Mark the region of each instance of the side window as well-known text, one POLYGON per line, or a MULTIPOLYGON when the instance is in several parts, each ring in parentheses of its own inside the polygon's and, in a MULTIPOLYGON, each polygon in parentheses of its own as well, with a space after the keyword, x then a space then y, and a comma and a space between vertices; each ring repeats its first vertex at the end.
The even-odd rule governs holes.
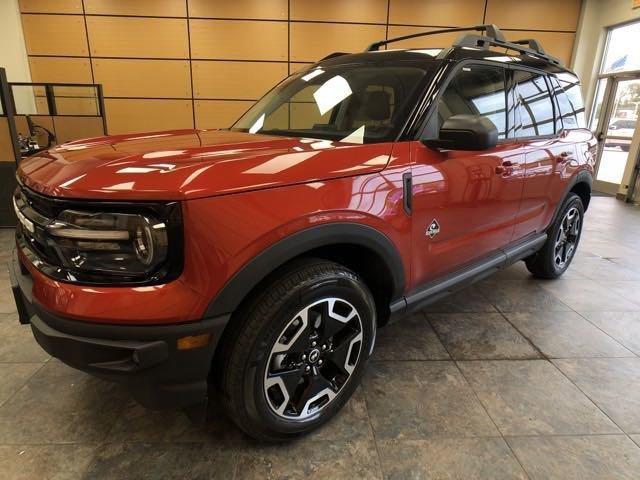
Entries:
POLYGON ((528 137, 549 135, 555 133, 554 122, 554 113, 552 99, 547 84, 543 75, 516 69, 514 73, 514 82, 516 86, 516 93, 519 121, 515 129, 515 133, 517 137, 528 137))
POLYGON ((461 114, 470 114, 488 117, 495 125, 499 133, 499 138, 504 139, 506 130, 506 98, 504 69, 500 67, 483 66, 464 67, 456 73, 441 97, 437 106, 437 126, 436 135, 445 120, 454 115, 461 114))
POLYGON ((585 111, 583 103, 580 85, 577 79, 567 74, 563 74, 561 78, 554 80, 554 87, 562 121, 564 128, 568 129, 575 128, 585 128, 585 111), (555 84, 559 85, 556 89, 555 84))

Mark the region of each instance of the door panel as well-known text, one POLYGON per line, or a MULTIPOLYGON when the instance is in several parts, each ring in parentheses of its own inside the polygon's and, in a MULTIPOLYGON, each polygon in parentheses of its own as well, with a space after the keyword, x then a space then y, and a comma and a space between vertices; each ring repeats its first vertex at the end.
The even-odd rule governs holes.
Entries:
POLYGON ((511 142, 502 144, 488 152, 442 151, 436 152, 416 141, 412 148, 413 171, 413 251, 412 272, 415 283, 420 284, 457 269, 510 243, 513 233, 515 213, 518 209, 522 192, 524 155, 517 145, 511 142), (441 231, 431 239, 426 231, 434 219, 438 222, 441 231), (504 162, 511 162, 513 166, 504 166, 504 162))
POLYGON ((513 74, 516 97, 516 120, 515 135, 523 146, 525 157, 525 170, 522 200, 514 231, 514 240, 520 239, 531 233, 544 230, 555 206, 554 192, 558 191, 559 172, 565 164, 575 160, 575 147, 554 133, 562 127, 557 125, 551 93, 544 75, 524 70, 515 70, 513 74))
POLYGON ((520 239, 532 233, 544 231, 550 222, 560 198, 564 191, 563 185, 571 175, 572 167, 577 161, 575 146, 568 134, 563 133, 560 137, 544 140, 533 140, 525 143, 525 154, 526 162, 522 200, 516 223, 513 240, 520 239))
POLYGON ((413 246, 412 275, 417 285, 456 270, 505 246, 512 241, 516 215, 520 204, 524 174, 524 155, 522 147, 512 139, 504 139, 511 128, 506 118, 507 94, 504 69, 500 66, 476 65, 465 65, 453 74, 439 99, 427 125, 423 138, 437 138, 443 122, 454 115, 462 114, 484 116, 494 123, 501 139, 496 147, 485 151, 435 150, 416 141, 412 146, 413 199, 413 246), (437 235, 429 235, 428 228, 435 221, 440 227, 437 235))

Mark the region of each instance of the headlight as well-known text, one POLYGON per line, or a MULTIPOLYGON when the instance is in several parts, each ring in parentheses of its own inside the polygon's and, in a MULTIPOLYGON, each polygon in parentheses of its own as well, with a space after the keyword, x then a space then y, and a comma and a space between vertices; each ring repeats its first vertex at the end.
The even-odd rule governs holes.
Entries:
POLYGON ((79 201, 43 196, 20 185, 13 194, 13 205, 19 221, 16 231, 16 241, 22 253, 34 266, 47 275, 57 280, 76 283, 98 285, 151 285, 168 282, 179 277, 183 270, 184 248, 181 204, 176 202, 79 201))
POLYGON ((61 266, 67 269, 97 275, 105 275, 117 277, 142 277, 147 276, 158 270, 167 259, 168 249, 168 236, 167 227, 164 222, 150 214, 90 212, 75 210, 64 210, 58 214, 55 220, 46 227, 48 246, 57 253, 61 266))

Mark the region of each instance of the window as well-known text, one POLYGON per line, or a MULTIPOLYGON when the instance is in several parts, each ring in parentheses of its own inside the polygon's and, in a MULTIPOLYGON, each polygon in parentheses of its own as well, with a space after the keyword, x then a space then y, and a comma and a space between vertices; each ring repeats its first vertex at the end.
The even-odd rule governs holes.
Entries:
POLYGON ((614 28, 609 31, 603 62, 601 69, 601 73, 606 73, 628 71, 636 70, 640 69, 640 52, 636 47, 640 39, 640 22, 637 22, 614 28))
POLYGON ((454 115, 461 114, 470 114, 488 117, 494 124, 499 131, 499 138, 504 139, 506 130, 506 98, 504 72, 502 67, 480 66, 462 67, 448 85, 439 101, 437 108, 437 117, 438 123, 436 132, 433 132, 436 136, 445 120, 454 115))
POLYGON ((422 61, 391 65, 349 64, 330 67, 319 67, 294 75, 280 84, 259 101, 234 125, 231 129, 250 133, 318 138, 351 143, 372 143, 392 140, 396 137, 406 117, 406 111, 415 105, 429 64, 422 61))
POLYGON ((516 125, 515 131, 516 137, 524 137, 541 136, 554 134, 554 113, 552 99, 543 75, 531 72, 520 70, 514 70, 514 79, 516 86, 516 91, 519 121, 516 125))
POLYGON ((559 131, 559 127, 567 129, 578 128, 585 128, 585 111, 578 79, 568 74, 561 74, 558 79, 550 77, 553 87, 555 96, 558 104, 561 121, 555 131, 559 131))

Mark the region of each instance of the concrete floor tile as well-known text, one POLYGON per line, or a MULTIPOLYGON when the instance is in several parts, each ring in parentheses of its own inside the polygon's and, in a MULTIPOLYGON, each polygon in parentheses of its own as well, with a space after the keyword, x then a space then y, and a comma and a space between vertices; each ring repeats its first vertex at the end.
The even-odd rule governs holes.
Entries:
POLYGON ((577 359, 557 360, 553 361, 581 390, 621 428, 627 433, 640 433, 640 358, 612 358, 610 359, 577 359))
POLYGON ((66 480, 82 478, 94 456, 97 448, 95 445, 75 445, 0 445, 0 471, 3 478, 14 480, 30 480, 43 479, 66 480))
POLYGON ((96 442, 104 439, 129 397, 122 387, 93 377, 73 369, 53 359, 45 365, 27 381, 23 387, 0 407, 0 444, 29 444, 83 442, 96 442))
POLYGON ((586 258, 576 259, 576 262, 573 262, 570 268, 575 270, 587 277, 593 280, 606 281, 636 281, 640 280, 640 273, 634 271, 616 263, 604 258, 597 257, 593 258, 586 258))
POLYGON ((640 311, 636 312, 581 312, 582 315, 589 321, 608 334, 637 355, 640 355, 640 311))
POLYGON ((38 369, 42 367, 42 364, 36 363, 0 363, 0 405, 6 401, 20 389, 38 369))
POLYGON ((450 295, 437 302, 426 307, 423 311, 427 313, 481 313, 496 312, 496 309, 481 292, 477 286, 471 286, 450 295))
POLYGON ((316 440, 308 437, 283 445, 262 446, 248 445, 239 451, 235 480, 272 479, 330 479, 334 480, 373 479, 381 479, 381 472, 374 441, 365 439, 348 441, 332 440, 316 440))
POLYGON ((32 333, 30 326, 18 324, 17 315, 9 315, 8 321, 0 321, 0 354, 0 362, 21 362, 32 363, 45 362, 51 358, 36 341, 32 333))
POLYGON ((448 354, 422 312, 406 318, 403 318, 392 324, 381 328, 378 332, 372 360, 427 360, 450 359, 448 354))
POLYGON ((427 316, 448 351, 455 360, 486 359, 523 359, 540 358, 539 353, 499 313, 476 313, 472 314, 431 314, 427 316))
POLYGON ((233 478, 236 461, 236 456, 233 451, 221 448, 213 448, 207 444, 107 444, 99 449, 84 478, 88 480, 113 479, 143 479, 166 480, 178 478, 187 478, 195 480, 228 479, 233 478))
POLYGON ((505 314, 510 322, 538 348, 545 356, 553 358, 589 357, 625 357, 634 356, 634 354, 608 335, 575 312, 511 312, 505 314))
POLYGON ((581 280, 578 282, 566 282, 551 280, 542 282, 541 281, 540 286, 550 293, 558 298, 572 309, 576 311, 640 311, 640 306, 610 291, 602 286, 599 282, 592 280, 581 280))
POLYGON ((450 439, 417 440, 380 442, 379 449, 385 479, 392 480, 416 479, 431 480, 442 479, 477 480, 526 479, 527 476, 503 439, 499 438, 456 438, 450 439))
POLYGON ((619 429, 581 392, 548 361, 539 360, 535 361, 493 361, 459 362, 460 368, 503 435, 577 434, 618 433, 619 429))
POLYGON ((637 479, 640 471, 640 448, 624 435, 595 435, 597 436, 546 437, 529 437, 507 438, 509 444, 522 464, 532 480, 627 480, 637 479))
POLYGON ((502 312, 525 311, 566 311, 570 308, 548 291, 540 286, 538 281, 531 278, 520 281, 508 280, 496 281, 490 278, 480 283, 479 287, 488 300, 502 312))
POLYGON ((494 436, 499 433, 453 362, 441 361, 437 362, 379 362, 370 364, 363 382, 368 408, 376 439, 422 439, 437 436, 458 436, 463 437, 486 436, 494 436))

